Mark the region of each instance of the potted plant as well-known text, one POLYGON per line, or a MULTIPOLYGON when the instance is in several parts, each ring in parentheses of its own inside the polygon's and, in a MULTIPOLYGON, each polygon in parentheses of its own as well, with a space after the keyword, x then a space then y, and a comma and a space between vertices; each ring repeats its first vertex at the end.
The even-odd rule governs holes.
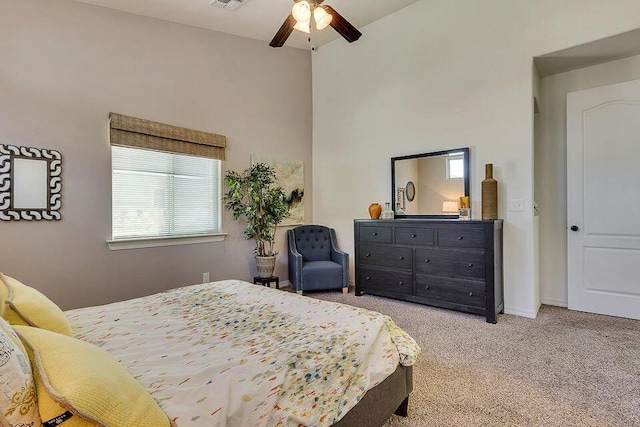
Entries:
POLYGON ((255 241, 256 245, 254 252, 259 277, 271 277, 274 271, 277 252, 274 249, 276 226, 290 214, 284 200, 285 195, 282 187, 274 186, 277 182, 274 169, 263 163, 258 163, 240 173, 233 171, 227 171, 224 180, 228 188, 224 196, 225 207, 231 211, 234 221, 244 217, 247 226, 244 235, 245 239, 255 241))

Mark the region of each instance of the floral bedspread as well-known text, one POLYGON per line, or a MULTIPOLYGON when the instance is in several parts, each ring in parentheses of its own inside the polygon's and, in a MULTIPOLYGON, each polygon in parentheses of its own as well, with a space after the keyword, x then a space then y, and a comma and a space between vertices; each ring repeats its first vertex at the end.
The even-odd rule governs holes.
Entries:
POLYGON ((414 364, 420 350, 417 344, 388 317, 375 312, 271 289, 236 280, 230 280, 181 288, 150 296, 103 306, 66 311, 76 337, 94 343, 116 357, 151 394, 172 420, 180 427, 203 426, 327 426, 336 422, 355 406, 365 393, 395 371, 398 363, 408 366, 414 364))

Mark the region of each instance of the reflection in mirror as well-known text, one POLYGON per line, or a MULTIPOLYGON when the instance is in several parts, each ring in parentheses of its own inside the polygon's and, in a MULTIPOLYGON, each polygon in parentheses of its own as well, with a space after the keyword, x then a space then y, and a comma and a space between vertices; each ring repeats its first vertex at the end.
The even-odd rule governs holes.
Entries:
POLYGON ((392 192, 393 206, 396 206, 396 216, 407 216, 455 218, 458 214, 458 202, 460 197, 469 195, 469 178, 468 174, 469 156, 468 148, 392 158, 392 192), (408 196, 402 206, 396 204, 402 201, 395 197, 400 193, 400 189, 404 190, 402 194, 416 193, 412 201, 408 196))
POLYGON ((35 160, 23 158, 15 158, 13 164, 13 205, 14 209, 46 209, 48 205, 48 188, 49 184, 47 160, 35 160))

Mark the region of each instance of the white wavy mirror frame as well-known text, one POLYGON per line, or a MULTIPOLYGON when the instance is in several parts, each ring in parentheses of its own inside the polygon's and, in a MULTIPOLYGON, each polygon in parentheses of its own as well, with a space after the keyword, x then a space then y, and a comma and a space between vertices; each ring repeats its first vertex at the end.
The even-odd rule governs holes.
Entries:
POLYGON ((61 220, 62 159, 61 154, 54 150, 0 144, 0 220, 5 221, 30 220, 61 220))

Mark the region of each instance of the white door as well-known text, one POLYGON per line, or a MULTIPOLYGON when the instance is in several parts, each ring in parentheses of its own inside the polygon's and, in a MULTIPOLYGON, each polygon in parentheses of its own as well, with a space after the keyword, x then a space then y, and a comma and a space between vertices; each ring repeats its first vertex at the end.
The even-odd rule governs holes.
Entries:
POLYGON ((640 319, 640 80, 571 93, 567 97, 567 111, 568 269, 568 305, 570 309, 631 318, 640 319))

